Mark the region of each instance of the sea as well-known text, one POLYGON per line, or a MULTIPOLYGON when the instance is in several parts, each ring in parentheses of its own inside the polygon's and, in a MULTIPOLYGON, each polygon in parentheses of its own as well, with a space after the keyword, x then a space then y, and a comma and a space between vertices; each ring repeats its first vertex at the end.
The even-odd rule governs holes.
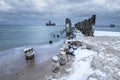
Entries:
POLYGON ((39 45, 48 44, 50 40, 54 42, 55 42, 64 38, 65 37, 63 33, 63 35, 61 35, 61 30, 62 32, 65 27, 63 26, 0 26, 0 51, 2 51, 12 49, 18 47, 28 46, 37 45, 37 46, 39 45), (59 37, 58 38, 53 36, 54 34, 55 36, 59 35, 59 37))
POLYGON ((27 66, 25 57, 24 50, 26 48, 32 47, 34 49, 35 53, 35 64, 39 64, 43 62, 48 60, 49 59, 53 56, 57 54, 58 54, 59 50, 63 43, 65 38, 65 34, 64 29, 65 31, 65 26, 61 25, 62 26, 0 26, 0 73, 6 73, 8 74, 12 72, 16 69, 19 69, 23 67, 27 66), (52 44, 49 44, 49 41, 52 41, 52 44))
MULTIPOLYGON (((65 26, 63 25, 59 25, 61 26, 0 26, 0 54, 3 50, 4 51, 12 49, 19 48, 27 46, 40 46, 46 44, 50 43, 49 42, 49 41, 53 41, 53 43, 65 38, 65 33, 62 33, 61 35, 61 30, 62 32, 65 28, 65 26), (56 36, 59 35, 59 37, 56 36), (55 38, 54 36, 55 34, 55 38)), ((95 26, 95 30, 104 31, 109 31, 120 32, 120 26, 111 27, 107 26, 95 26)))
POLYGON ((120 25, 116 25, 115 27, 111 27, 108 25, 101 25, 103 26, 99 25, 96 25, 95 28, 95 30, 102 31, 111 31, 116 32, 120 32, 120 25))
MULTIPOLYGON (((65 33, 64 31, 65 27, 64 25, 61 25, 57 26, 0 26, 0 71, 8 73, 13 72, 10 70, 21 68, 22 66, 26 64, 23 50, 28 47, 31 47, 35 49, 36 55, 35 53, 36 57, 35 57, 37 64, 38 64, 42 62, 47 60, 58 52, 60 47, 61 47, 64 41, 65 37, 65 33), (50 41, 54 42, 51 44, 49 44, 49 40, 50 41), (19 67, 20 65, 21 67, 19 67)), ((105 26, 95 26, 95 30, 104 31, 109 31, 120 32, 120 26, 111 27, 105 26)))

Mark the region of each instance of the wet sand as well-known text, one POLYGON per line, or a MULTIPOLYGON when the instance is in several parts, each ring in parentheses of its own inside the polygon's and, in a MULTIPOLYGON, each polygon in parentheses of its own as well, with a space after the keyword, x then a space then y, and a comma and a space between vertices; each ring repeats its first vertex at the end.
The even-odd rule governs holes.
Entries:
POLYGON ((42 63, 38 64, 40 65, 35 65, 34 62, 28 63, 28 65, 24 68, 23 68, 20 70, 15 70, 11 73, 10 74, 6 74, 4 73, 0 75, 0 79, 3 80, 45 80, 45 76, 48 75, 50 75, 51 71, 51 64, 50 66, 51 60, 47 60, 49 61, 46 61, 42 63))
POLYGON ((46 47, 47 46, 43 46, 39 48, 36 48, 35 46, 35 51, 36 51, 35 55, 35 59, 31 61, 27 61, 26 62, 25 57, 23 53, 15 54, 8 56, 11 58, 8 58, 8 62, 6 58, 2 63, 1 61, 0 68, 0 80, 46 80, 45 77, 46 75, 50 75, 52 71, 51 67, 50 63, 51 65, 51 58, 52 56, 57 54, 58 52, 59 54, 59 50, 62 45, 62 42, 61 44, 57 44, 49 45, 46 47), (17 56, 14 56, 15 55, 17 56))

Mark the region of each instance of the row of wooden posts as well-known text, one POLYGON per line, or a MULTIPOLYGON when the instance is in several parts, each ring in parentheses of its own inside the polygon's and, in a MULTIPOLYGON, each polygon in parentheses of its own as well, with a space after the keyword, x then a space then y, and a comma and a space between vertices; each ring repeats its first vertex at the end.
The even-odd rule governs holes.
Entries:
MULTIPOLYGON (((91 15, 93 16, 89 18, 84 20, 85 21, 75 23, 75 28, 76 28, 82 32, 85 36, 94 36, 94 27, 96 20, 96 15, 91 15)), ((70 19, 68 18, 66 18, 66 24, 65 22, 66 32, 66 37, 69 38, 70 38, 70 36, 72 33, 72 23, 70 19)))

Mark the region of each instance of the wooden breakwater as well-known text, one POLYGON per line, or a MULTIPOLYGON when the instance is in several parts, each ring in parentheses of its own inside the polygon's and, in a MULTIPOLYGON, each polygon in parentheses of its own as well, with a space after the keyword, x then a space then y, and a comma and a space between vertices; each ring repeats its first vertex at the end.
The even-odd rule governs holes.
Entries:
POLYGON ((68 18, 66 18, 65 26, 66 30, 66 38, 68 38, 69 39, 72 32, 72 23, 70 19, 68 18))
POLYGON ((76 23, 75 26, 78 30, 79 30, 86 36, 93 36, 94 34, 94 30, 93 26, 95 25, 96 19, 96 15, 92 15, 92 17, 84 20, 84 21, 76 23))

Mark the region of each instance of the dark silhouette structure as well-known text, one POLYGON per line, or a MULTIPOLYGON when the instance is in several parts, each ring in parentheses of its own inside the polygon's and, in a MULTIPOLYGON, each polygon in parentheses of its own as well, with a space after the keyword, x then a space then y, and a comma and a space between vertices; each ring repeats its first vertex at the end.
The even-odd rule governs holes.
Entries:
POLYGON ((56 26, 56 24, 55 23, 51 23, 51 21, 48 22, 50 23, 46 23, 46 26, 56 26))
POLYGON ((115 27, 115 24, 110 24, 110 27, 113 27, 111 28, 115 27))
POLYGON ((88 19, 85 19, 84 21, 76 23, 75 26, 77 29, 81 31, 84 35, 89 36, 93 36, 94 32, 94 30, 93 26, 95 25, 96 19, 96 15, 92 15, 92 17, 88 19))

